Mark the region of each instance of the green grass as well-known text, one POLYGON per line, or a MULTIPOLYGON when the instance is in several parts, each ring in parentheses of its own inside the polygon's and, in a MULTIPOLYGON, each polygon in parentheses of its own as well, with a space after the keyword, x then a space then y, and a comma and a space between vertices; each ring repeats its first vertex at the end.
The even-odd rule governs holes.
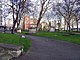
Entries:
POLYGON ((71 34, 72 33, 62 32, 39 32, 35 34, 38 36, 46 37, 53 38, 59 40, 61 40, 73 43, 78 44, 80 44, 80 34, 71 35, 65 36, 63 35, 67 34, 71 34))
POLYGON ((3 33, 0 33, 0 43, 9 44, 14 44, 19 46, 23 46, 24 47, 24 51, 27 51, 31 45, 31 41, 25 38, 21 38, 21 37, 16 35, 16 34, 3 33))

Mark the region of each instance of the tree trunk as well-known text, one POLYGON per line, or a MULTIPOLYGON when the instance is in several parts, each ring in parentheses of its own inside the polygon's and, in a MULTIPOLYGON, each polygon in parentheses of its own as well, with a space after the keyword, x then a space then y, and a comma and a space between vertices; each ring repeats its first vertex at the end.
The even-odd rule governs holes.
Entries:
POLYGON ((69 31, 71 31, 70 22, 69 20, 67 23, 67 31, 71 32, 69 31))
POLYGON ((41 16, 40 16, 37 23, 37 27, 36 29, 38 32, 39 28, 40 22, 42 18, 41 16))
POLYGON ((66 31, 66 18, 64 21, 64 31, 66 31))
POLYGON ((69 25, 69 33, 71 31, 70 24, 69 25))
POLYGON ((14 34, 15 24, 16 26, 16 21, 14 17, 14 7, 13 6, 15 5, 12 5, 13 15, 13 26, 11 30, 11 33, 14 34))
POLYGON ((76 21, 77 25, 77 33, 79 28, 78 25, 78 20, 76 21))
POLYGON ((36 28, 36 31, 39 31, 39 23, 36 28))
POLYGON ((17 20, 14 20, 13 25, 11 32, 13 34, 14 34, 15 26, 17 22, 15 21, 17 20))
POLYGON ((17 28, 19 28, 20 23, 20 19, 17 23, 17 28))
POLYGON ((4 34, 6 31, 6 26, 4 26, 4 34))
POLYGON ((16 15, 16 19, 17 27, 18 28, 19 23, 18 16, 19 12, 17 11, 16 15))
POLYGON ((67 28, 66 32, 68 32, 68 22, 67 24, 67 28))
POLYGON ((72 22, 72 32, 74 27, 73 24, 73 20, 72 22))

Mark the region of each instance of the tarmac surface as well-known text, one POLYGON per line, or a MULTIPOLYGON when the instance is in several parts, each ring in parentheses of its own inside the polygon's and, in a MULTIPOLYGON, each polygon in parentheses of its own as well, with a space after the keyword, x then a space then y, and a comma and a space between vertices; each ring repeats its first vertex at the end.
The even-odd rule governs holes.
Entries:
POLYGON ((41 37, 33 36, 29 35, 25 35, 26 37, 27 38, 31 40, 32 40, 32 45, 30 49, 28 50, 30 51, 25 52, 27 53, 23 55, 18 58, 14 59, 15 60, 80 60, 80 45, 75 44, 67 42, 62 41, 49 38, 41 37))

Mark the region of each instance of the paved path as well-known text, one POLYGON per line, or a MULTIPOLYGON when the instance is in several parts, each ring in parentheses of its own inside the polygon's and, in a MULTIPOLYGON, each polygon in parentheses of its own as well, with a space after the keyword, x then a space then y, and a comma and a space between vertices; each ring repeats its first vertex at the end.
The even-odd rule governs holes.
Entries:
POLYGON ((34 36, 26 35, 26 37, 32 40, 32 46, 28 52, 24 55, 17 59, 14 60, 80 60, 80 45, 78 45, 71 43, 60 41, 48 38, 38 37, 34 36))

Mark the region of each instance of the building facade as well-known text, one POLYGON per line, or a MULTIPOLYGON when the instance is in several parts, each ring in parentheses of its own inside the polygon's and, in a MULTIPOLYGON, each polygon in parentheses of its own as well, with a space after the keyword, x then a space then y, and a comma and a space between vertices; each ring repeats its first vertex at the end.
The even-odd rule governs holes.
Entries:
POLYGON ((37 25, 37 20, 35 19, 31 19, 30 16, 26 16, 24 17, 23 28, 25 30, 29 30, 29 28, 34 27, 38 26, 37 25))

